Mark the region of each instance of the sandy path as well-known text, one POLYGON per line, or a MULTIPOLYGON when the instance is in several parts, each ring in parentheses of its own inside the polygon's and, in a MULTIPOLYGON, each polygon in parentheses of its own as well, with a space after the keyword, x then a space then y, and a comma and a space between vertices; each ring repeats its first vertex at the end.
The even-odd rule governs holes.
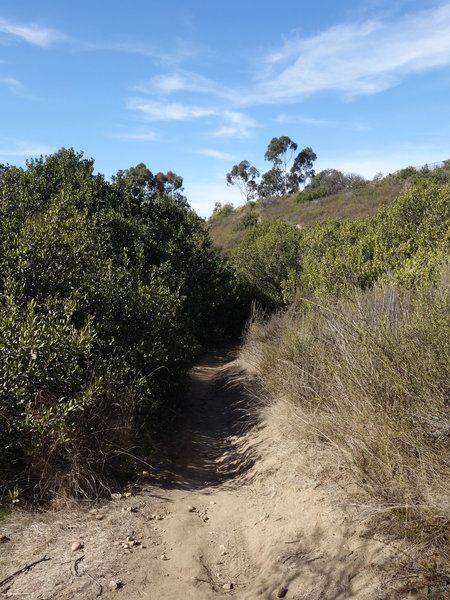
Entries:
POLYGON ((228 358, 218 353, 206 358, 193 370, 182 425, 169 450, 163 473, 156 481, 143 481, 128 491, 129 496, 113 500, 93 511, 90 507, 40 515, 19 514, 0 526, 0 531, 12 539, 0 547, 0 579, 45 555, 51 559, 18 576, 0 588, 0 598, 43 600, 78 598, 119 598, 153 600, 205 600, 226 595, 242 600, 276 598, 281 586, 286 587, 286 599, 346 599, 371 600, 386 597, 378 574, 389 557, 385 546, 361 537, 365 527, 358 520, 358 511, 339 506, 333 490, 326 482, 299 474, 292 476, 292 467, 277 456, 253 461, 257 453, 246 448, 240 391, 215 384, 217 374, 228 358), (84 548, 72 553, 71 544, 79 540, 84 548), (112 581, 119 584, 118 590, 109 589, 112 581))

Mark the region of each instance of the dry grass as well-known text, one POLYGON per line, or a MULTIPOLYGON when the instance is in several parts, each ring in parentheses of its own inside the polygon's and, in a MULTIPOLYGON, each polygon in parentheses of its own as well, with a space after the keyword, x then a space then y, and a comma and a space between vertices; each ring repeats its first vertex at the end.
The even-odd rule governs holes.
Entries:
POLYGON ((124 550, 119 544, 132 535, 143 542, 133 552, 143 552, 144 560, 149 560, 148 553, 154 542, 150 539, 147 518, 154 509, 154 499, 134 487, 129 489, 133 491, 133 497, 110 501, 102 505, 95 505, 91 503, 69 502, 62 509, 36 513, 28 511, 14 510, 2 524, 2 533, 7 534, 10 540, 2 549, 0 556, 0 579, 14 573, 22 567, 46 556, 49 560, 40 564, 25 574, 15 577, 0 590, 0 594, 5 594, 5 598, 24 598, 31 599, 42 598, 66 600, 73 598, 92 599, 98 597, 109 597, 109 580, 121 581, 128 573, 131 550, 124 550), (75 552, 70 548, 75 541, 83 544, 81 551, 75 552), (125 510, 130 503, 138 509, 131 513, 125 510))
POLYGON ((347 473, 365 495, 364 503, 390 531, 412 543, 421 562, 433 554, 432 564, 423 565, 424 573, 428 569, 435 581, 443 579, 442 560, 450 514, 448 487, 450 422, 448 412, 450 396, 449 373, 450 368, 449 273, 447 268, 440 285, 433 289, 413 293, 393 287, 358 293, 331 306, 312 299, 302 299, 284 315, 277 315, 266 321, 256 314, 248 331, 241 355, 242 362, 249 365, 259 385, 260 417, 273 428, 281 451, 295 460, 295 450, 299 457, 304 443, 317 448, 317 455, 329 473, 347 473))
MULTIPOLYGON (((281 198, 274 198, 262 208, 257 204, 254 209, 262 220, 268 220, 280 218, 303 227, 312 225, 327 219, 351 219, 376 215, 379 207, 392 201, 402 189, 402 184, 395 182, 388 182, 381 185, 369 185, 354 191, 346 191, 304 203, 297 203, 294 195, 281 198)), ((251 210, 245 205, 226 217, 210 224, 210 231, 214 244, 226 254, 240 242, 245 234, 245 230, 236 230, 236 227, 244 216, 251 210)))

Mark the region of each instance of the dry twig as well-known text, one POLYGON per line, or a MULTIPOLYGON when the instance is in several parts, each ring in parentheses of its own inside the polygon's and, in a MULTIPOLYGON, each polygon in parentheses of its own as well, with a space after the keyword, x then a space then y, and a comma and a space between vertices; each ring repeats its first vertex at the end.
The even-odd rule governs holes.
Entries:
POLYGON ((0 587, 11 581, 17 576, 25 572, 26 572, 38 564, 45 561, 51 560, 52 559, 44 555, 44 557, 38 560, 23 567, 17 571, 13 573, 1 581, 0 582, 0 587))

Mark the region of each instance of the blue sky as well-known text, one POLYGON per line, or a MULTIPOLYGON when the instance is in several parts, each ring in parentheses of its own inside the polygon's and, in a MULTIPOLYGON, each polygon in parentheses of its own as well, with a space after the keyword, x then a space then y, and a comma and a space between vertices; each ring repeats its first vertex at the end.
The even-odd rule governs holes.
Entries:
POLYGON ((172 170, 183 176, 189 204, 202 216, 209 216, 216 202, 241 204, 238 190, 226 186, 225 175, 235 163, 245 159, 262 171, 269 169, 263 155, 272 136, 289 135, 300 147, 311 146, 318 156, 315 169, 336 168, 372 177, 379 172, 388 173, 404 166, 435 162, 450 158, 450 0, 317 0, 313 3, 287 0, 278 5, 271 0, 241 1, 93 1, 61 2, 24 0, 0 4, 0 162, 24 166, 26 158, 70 146, 95 159, 96 169, 107 176, 143 161, 154 172, 172 170))

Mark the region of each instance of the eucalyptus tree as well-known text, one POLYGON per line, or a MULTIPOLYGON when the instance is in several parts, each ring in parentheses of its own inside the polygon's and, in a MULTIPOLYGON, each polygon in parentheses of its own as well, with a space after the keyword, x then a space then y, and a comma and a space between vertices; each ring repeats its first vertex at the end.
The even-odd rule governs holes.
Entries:
POLYGON ((261 197, 276 196, 280 196, 290 193, 294 193, 298 191, 300 185, 305 183, 307 179, 314 175, 313 163, 317 157, 311 147, 306 147, 296 155, 295 154, 299 146, 287 136, 281 136, 272 138, 265 154, 265 159, 273 163, 273 167, 266 173, 262 177, 259 193, 261 197))
POLYGON ((256 199, 258 192, 258 187, 257 180, 260 175, 259 171, 246 160, 242 160, 238 165, 234 165, 229 173, 226 174, 227 185, 231 186, 236 185, 240 192, 243 199, 247 202, 256 199))

